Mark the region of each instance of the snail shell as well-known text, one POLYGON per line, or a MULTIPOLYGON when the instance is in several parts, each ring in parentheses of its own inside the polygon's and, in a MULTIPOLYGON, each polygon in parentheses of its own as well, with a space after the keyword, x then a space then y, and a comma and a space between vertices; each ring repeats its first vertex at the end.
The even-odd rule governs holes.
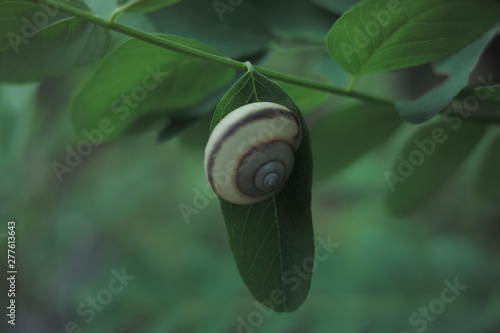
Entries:
POLYGON ((268 102, 258 102, 245 105, 231 112, 216 125, 208 141, 205 151, 205 172, 212 188, 217 195, 226 201, 236 204, 251 204, 272 197, 284 187, 293 170, 295 162, 295 153, 302 142, 302 129, 299 121, 294 113, 282 105, 268 102))

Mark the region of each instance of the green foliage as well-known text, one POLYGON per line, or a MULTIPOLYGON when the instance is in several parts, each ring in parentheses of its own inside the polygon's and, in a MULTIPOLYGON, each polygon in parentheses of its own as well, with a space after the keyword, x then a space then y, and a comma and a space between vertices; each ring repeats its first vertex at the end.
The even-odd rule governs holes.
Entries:
POLYGON ((232 250, 243 279, 256 299, 272 307, 278 312, 293 312, 304 302, 309 290, 312 276, 309 274, 296 284, 293 278, 293 268, 302 266, 308 258, 314 258, 314 247, 311 212, 312 160, 309 135, 306 124, 298 108, 286 93, 275 84, 251 69, 233 87, 223 98, 215 111, 211 126, 211 130, 228 114, 239 107, 254 102, 273 102, 284 106, 294 112, 301 122, 303 133, 302 144, 296 153, 294 169, 286 186, 275 196, 251 205, 236 205, 220 199, 232 250))
POLYGON ((463 123, 458 116, 451 116, 441 121, 423 126, 408 142, 399 154, 391 171, 384 173, 390 189, 387 196, 389 207, 395 214, 408 214, 412 212, 429 199, 436 191, 440 189, 462 164, 478 144, 484 135, 486 127, 482 124, 468 123, 463 123))
POLYGON ((61 332, 50 320, 70 313, 109 282, 109 266, 123 262, 138 277, 123 296, 127 302, 112 302, 84 331, 202 332, 246 331, 272 332, 305 331, 390 332, 406 330, 411 314, 439 294, 443 278, 461 277, 473 289, 436 321, 427 324, 440 332, 465 330, 460 322, 469 315, 468 331, 498 332, 500 300, 497 270, 490 267, 497 261, 498 240, 489 234, 498 222, 499 179, 498 136, 500 89, 494 66, 482 58, 499 31, 500 3, 492 0, 391 0, 293 1, 123 0, 107 2, 92 0, 0 0, 0 173, 5 176, 0 185, 0 221, 19 217, 24 271, 38 279, 20 298, 38 318, 26 318, 61 332), (210 129, 235 108, 257 100, 284 104, 300 118, 305 134, 290 181, 275 197, 250 205, 234 205, 222 200, 217 208, 202 168, 203 152, 210 129), (296 268, 315 259, 312 212, 317 236, 329 235, 346 245, 325 260, 316 257, 315 283, 310 275, 296 277, 296 268), (379 74, 429 63, 446 80, 434 86, 422 67, 388 74, 379 74), (248 297, 241 278, 256 299, 282 313, 301 309, 292 316, 276 316, 248 297), (403 101, 402 95, 417 95, 407 87, 423 85, 427 91, 417 99, 403 101), (265 316, 263 325, 242 327, 257 311, 265 316), (444 118, 419 127, 409 125, 429 121, 441 112, 444 118), (65 286, 61 296, 54 297, 52 285, 65 286), (315 174, 319 190, 312 188, 313 145, 315 174), (189 216, 179 207, 191 204, 189 216), (245 73, 234 85, 237 70, 245 73), (285 303, 270 303, 285 296, 285 303), (226 229, 219 223, 224 217, 226 229))
POLYGON ((392 136, 402 123, 401 118, 396 115, 393 107, 386 107, 378 105, 368 104, 356 104, 333 112, 315 126, 312 133, 313 151, 315 158, 315 175, 316 179, 325 178, 345 168, 351 163, 372 149, 382 145, 386 140, 392 136))
POLYGON ((281 39, 290 41, 291 40, 305 41, 323 43, 326 35, 336 17, 336 16, 324 11, 320 8, 309 1, 294 1, 292 6, 289 0, 276 0, 272 1, 264 0, 250 0, 262 18, 273 34, 281 39))
POLYGON ((212 1, 200 0, 184 0, 174 6, 149 14, 153 23, 160 32, 190 38, 206 44, 231 57, 239 57, 258 53, 264 51, 271 38, 269 30, 257 10, 245 1, 238 5, 238 10, 227 12, 221 17, 214 9, 212 1))
POLYGON ((374 72, 389 71, 410 67, 437 60, 449 55, 463 48, 475 40, 496 23, 500 17, 500 4, 492 0, 483 0, 472 2, 465 0, 447 0, 437 1, 433 0, 415 1, 408 0, 398 1, 374 0, 365 0, 352 8, 337 21, 330 31, 326 40, 327 48, 332 57, 338 62, 350 73, 356 76, 374 72))
MULTIPOLYGON (((478 62, 485 49, 500 29, 500 25, 491 30, 478 40, 452 55, 434 64, 435 74, 446 75, 447 77, 446 81, 433 88, 423 96, 413 101, 404 101, 395 103, 396 107, 404 119, 412 124, 426 122, 432 118, 442 110, 447 107, 458 93, 468 85, 471 73, 478 62)), ((481 84, 486 85, 490 85, 494 82, 488 82, 488 78, 481 77, 481 84)))
MULTIPOLYGON (((103 118, 108 124, 101 131, 105 140, 115 138, 127 132, 131 125, 139 121, 142 128, 151 126, 183 109, 195 105, 233 79, 234 71, 213 63, 187 56, 151 45, 138 40, 130 40, 117 47, 102 63, 80 89, 74 99, 71 112, 73 126, 76 132, 83 138, 84 132, 102 128, 103 118)), ((193 48, 214 54, 218 52, 198 42, 175 36, 158 35, 160 37, 193 48)))
POLYGON ((182 0, 118 0, 118 2, 121 7, 118 11, 126 13, 128 12, 131 13, 145 13, 149 12, 165 7, 166 7, 174 4, 182 0))
MULTIPOLYGON (((24 82, 41 80, 45 78, 63 74, 76 67, 82 66, 101 58, 107 50, 110 40, 110 35, 108 29, 93 24, 68 15, 60 11, 56 6, 43 4, 43 2, 36 3, 28 0, 20 0, 12 1, 0 1, 0 81, 9 82, 24 82), (57 61, 53 60, 57 55, 57 61)), ((82 0, 71 0, 68 2, 86 12, 92 12, 82 0)))
MULTIPOLYGON (((293 46, 275 50, 269 54, 262 64, 267 68, 279 71, 285 73, 319 81, 327 82, 327 79, 321 75, 317 68, 319 62, 326 54, 325 50, 321 47, 306 47, 300 46, 296 47, 293 46)), ((303 113, 314 109, 325 103, 329 97, 328 93, 321 91, 307 88, 284 82, 276 83, 286 92, 303 113)))
POLYGON ((177 117, 173 117, 168 124, 160 133, 158 139, 159 142, 167 141, 176 137, 194 124, 200 118, 196 116, 186 116, 180 115, 177 117))
POLYGON ((488 144, 488 148, 484 153, 483 159, 480 166, 477 171, 476 180, 476 190, 480 197, 488 202, 496 204, 500 201, 500 179, 499 175, 500 169, 500 154, 498 153, 500 145, 500 135, 497 134, 488 144))
POLYGON ((460 94, 456 96, 456 100, 464 100, 473 96, 477 96, 481 103, 488 105, 500 105, 500 85, 486 85, 484 86, 462 90, 460 94))

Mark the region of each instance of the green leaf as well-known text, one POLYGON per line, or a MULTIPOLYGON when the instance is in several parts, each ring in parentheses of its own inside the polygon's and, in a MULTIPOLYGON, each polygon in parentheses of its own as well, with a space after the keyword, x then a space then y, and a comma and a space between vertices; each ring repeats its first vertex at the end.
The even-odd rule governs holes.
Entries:
POLYGON ((331 56, 343 66, 351 74, 357 76, 374 72, 390 71, 418 65, 443 58, 463 48, 477 39, 497 22, 500 17, 500 4, 492 0, 480 0, 476 1, 462 0, 422 0, 418 1, 406 0, 397 1, 375 0, 366 0, 353 7, 338 20, 331 29, 326 40, 327 48, 331 56))
POLYGON ((322 120, 312 129, 311 134, 315 159, 315 179, 320 179, 331 175, 341 170, 369 151, 381 145, 392 136, 402 123, 401 119, 394 108, 392 107, 364 103, 348 107, 331 113, 326 118, 322 120))
POLYGON ((255 8, 245 1, 240 4, 231 11, 216 11, 215 1, 199 0, 184 0, 173 6, 148 14, 156 28, 163 33, 190 38, 208 45, 233 58, 256 54, 265 50, 268 43, 271 39, 271 35, 260 15, 255 8))
MULTIPOLYGON (((447 80, 438 85, 418 99, 410 101, 400 101, 395 104, 402 117, 407 121, 414 124, 422 123, 429 120, 442 110, 448 106, 453 99, 461 90, 467 86, 472 71, 477 64, 486 48, 500 29, 500 26, 496 26, 479 39, 456 53, 435 63, 434 67, 436 74, 447 75, 447 80)), ((482 76, 483 83, 491 84, 492 82, 488 82, 482 76)), ((490 74, 490 81, 492 77, 490 74)))
MULTIPOLYGON (((110 33, 107 29, 62 13, 59 9, 42 3, 25 0, 8 0, 0 2, 0 81, 19 82, 35 81, 63 74, 72 69, 92 62, 100 58, 106 53, 110 40, 110 33)), ((69 0, 71 4, 85 11, 91 11, 82 0, 69 0)))
POLYGON ((500 142, 500 134, 497 134, 489 143, 480 166, 477 171, 475 185, 476 191, 481 198, 489 202, 497 204, 500 200, 500 156, 499 152, 500 142))
POLYGON ((168 7, 182 0, 119 0, 118 3, 121 7, 118 11, 125 13, 129 12, 130 13, 145 13, 157 10, 164 7, 168 7))
MULTIPOLYGON (((87 137, 83 132, 98 131, 103 140, 113 139, 123 134, 137 121, 149 120, 151 124, 180 112, 184 109, 195 105, 234 79, 235 71, 223 66, 168 50, 134 39, 123 43, 109 55, 84 84, 73 100, 71 118, 74 128, 81 137, 87 137)), ((160 35, 158 37, 213 54, 220 54, 203 44, 180 37, 160 35)))
POLYGON ((309 134, 303 118, 297 106, 278 86, 259 73, 251 71, 244 75, 224 97, 219 104, 212 120, 211 131, 222 118, 244 104, 261 101, 272 102, 285 106, 296 114, 303 126, 303 141, 295 157, 295 167, 287 185, 273 197, 251 205, 235 205, 220 199, 230 243, 240 274, 251 292, 258 301, 268 305, 278 292, 286 298, 284 303, 272 305, 277 312, 292 312, 302 304, 307 296, 311 280, 311 273, 299 278, 293 271, 294 265, 301 266, 308 259, 314 258, 314 246, 311 211, 312 161, 309 134))
POLYGON ((390 210, 397 215, 405 215, 411 213, 431 198, 434 193, 450 178, 466 159, 483 137, 486 127, 482 124, 465 122, 457 115, 452 117, 445 118, 441 121, 423 126, 407 144, 399 154, 391 171, 387 171, 384 175, 389 187, 387 199, 390 210))

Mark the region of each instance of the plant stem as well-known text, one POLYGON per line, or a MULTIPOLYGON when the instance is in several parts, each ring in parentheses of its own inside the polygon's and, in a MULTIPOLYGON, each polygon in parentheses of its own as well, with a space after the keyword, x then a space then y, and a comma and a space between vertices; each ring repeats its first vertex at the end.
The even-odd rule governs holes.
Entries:
MULTIPOLYGON (((56 6, 61 10, 83 20, 88 21, 142 41, 186 55, 191 56, 213 62, 240 71, 248 71, 247 64, 225 57, 209 53, 167 40, 163 39, 159 37, 115 22, 115 20, 120 11, 115 11, 109 21, 96 16, 90 12, 83 11, 70 5, 58 2, 54 0, 43 0, 47 3, 56 6)), ((300 86, 360 100, 367 102, 385 105, 394 105, 394 101, 374 96, 364 93, 356 91, 351 91, 320 82, 305 79, 257 66, 252 66, 255 70, 272 79, 300 86)))
POLYGON ((116 20, 119 15, 122 14, 122 13, 124 9, 123 7, 118 7, 112 14, 109 20, 110 25, 112 25, 116 23, 116 20))
POLYGON ((356 76, 352 76, 350 79, 346 88, 347 91, 352 91, 356 83, 357 79, 357 77, 356 76))

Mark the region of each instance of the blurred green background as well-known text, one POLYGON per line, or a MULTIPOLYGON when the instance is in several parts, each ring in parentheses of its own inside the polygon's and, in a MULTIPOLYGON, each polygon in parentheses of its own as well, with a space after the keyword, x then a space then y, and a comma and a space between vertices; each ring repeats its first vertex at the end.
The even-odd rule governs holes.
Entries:
MULTIPOLYGON (((391 169, 399 151, 419 126, 402 125, 385 144, 368 152, 336 174, 328 175, 328 160, 335 161, 336 156, 322 156, 317 168, 322 177, 316 179, 313 190, 313 216, 315 236, 341 244, 325 261, 318 262, 308 298, 298 311, 288 314, 269 314, 256 305, 239 276, 229 246, 217 199, 211 198, 187 222, 178 206, 184 204, 192 206, 197 190, 203 191, 207 183, 203 168, 203 152, 208 133, 208 115, 173 140, 157 143, 158 131, 138 133, 99 146, 59 182, 52 165, 55 160, 63 164, 69 150, 79 144, 70 126, 68 111, 72 94, 95 64, 64 76, 39 83, 18 85, 0 84, 0 257, 6 258, 6 225, 9 220, 17 221, 18 310, 16 328, 9 327, 2 313, 1 332, 63 332, 70 321, 84 332, 146 332, 284 332, 288 333, 311 332, 434 332, 495 333, 500 331, 500 207, 480 201, 472 189, 484 143, 432 199, 416 212, 404 218, 391 215, 387 209, 386 196, 389 189, 383 174, 391 169), (412 324, 410 317, 441 297, 446 279, 468 287, 434 319, 412 324), (91 318, 78 312, 89 299, 105 295, 111 280, 123 269, 134 278, 91 318)), ((179 22, 160 20, 168 13, 161 10, 146 16, 124 16, 122 21, 150 31, 171 32, 192 38, 199 32, 199 40, 233 56, 291 73, 306 72, 344 86, 347 77, 334 63, 324 59, 325 53, 321 42, 337 15, 313 4, 288 8, 287 19, 279 21, 273 8, 267 10, 275 24, 263 33, 261 43, 254 35, 248 38, 256 45, 235 46, 220 33, 225 29, 255 32, 249 10, 261 10, 262 1, 242 3, 221 23, 214 11, 207 15, 221 31, 215 34, 181 27, 180 21, 195 20, 185 7, 177 8, 179 22), (305 18, 295 25, 293 15, 298 12, 305 18), (308 60, 316 70, 303 69, 308 60), (169 27, 161 27, 162 22, 172 22, 169 27)), ((425 87, 410 80, 415 70, 369 76, 359 82, 357 88, 381 96, 408 96, 425 87)), ((293 86, 288 91, 306 112, 316 148, 329 144, 314 136, 316 120, 322 115, 352 104, 349 100, 308 92, 293 92, 293 86)), ((114 5, 88 1, 89 5, 104 17, 114 5)), ((427 66, 419 69, 427 86, 434 80, 427 66)), ((352 140, 359 140, 365 134, 352 127, 352 140)), ((3 278, 0 283, 3 299, 8 286, 3 278)), ((487 63, 478 69, 487 73, 493 70, 487 63)), ((487 134, 487 140, 499 132, 493 127, 487 134)), ((0 266, 6 272, 6 260, 2 259, 0 266)), ((287 7, 280 1, 269 5, 287 7)))

